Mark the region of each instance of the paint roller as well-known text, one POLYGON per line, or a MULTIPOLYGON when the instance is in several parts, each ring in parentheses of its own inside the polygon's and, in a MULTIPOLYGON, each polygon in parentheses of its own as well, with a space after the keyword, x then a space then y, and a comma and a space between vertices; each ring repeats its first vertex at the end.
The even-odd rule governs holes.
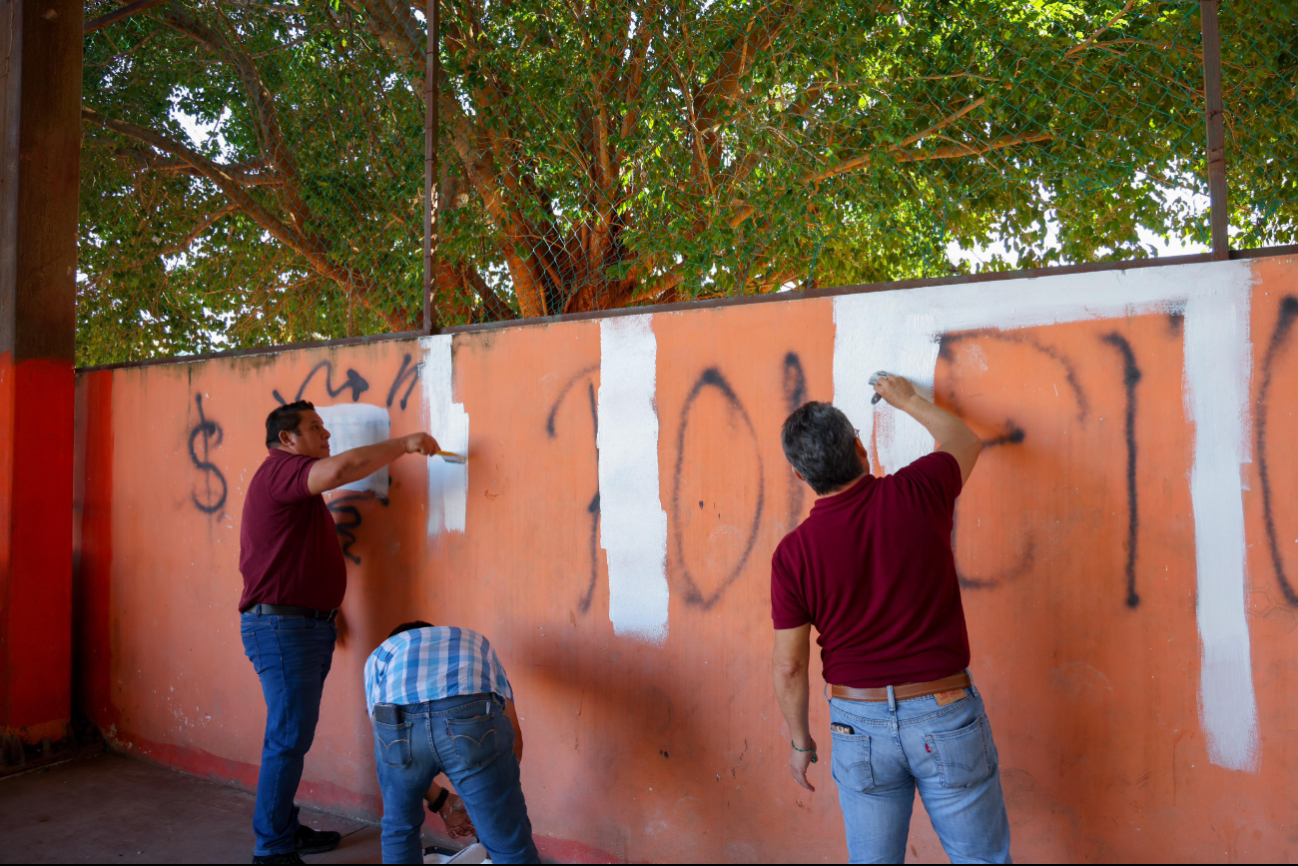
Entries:
MULTIPOLYGON (((878 382, 880 378, 885 378, 893 375, 885 371, 878 371, 869 377, 868 382, 869 386, 875 386, 878 382)), ((876 393, 871 400, 872 405, 877 404, 882 398, 880 394, 876 393)))
POLYGON ((435 452, 437 456, 441 456, 445 462, 452 464, 465 464, 467 461, 467 456, 455 453, 439 450, 435 452))

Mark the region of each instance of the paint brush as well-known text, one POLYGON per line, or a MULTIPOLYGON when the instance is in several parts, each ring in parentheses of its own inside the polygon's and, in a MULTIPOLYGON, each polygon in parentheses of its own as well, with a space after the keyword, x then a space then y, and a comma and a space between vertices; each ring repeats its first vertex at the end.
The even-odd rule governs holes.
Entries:
POLYGON ((444 459, 447 463, 458 464, 465 464, 467 460, 466 456, 451 452, 439 450, 435 453, 444 459))
MULTIPOLYGON (((877 384, 880 378, 885 378, 891 375, 885 371, 879 371, 869 377, 868 382, 869 385, 873 386, 877 384)), ((871 400, 872 405, 877 404, 882 398, 880 394, 876 393, 871 400)))

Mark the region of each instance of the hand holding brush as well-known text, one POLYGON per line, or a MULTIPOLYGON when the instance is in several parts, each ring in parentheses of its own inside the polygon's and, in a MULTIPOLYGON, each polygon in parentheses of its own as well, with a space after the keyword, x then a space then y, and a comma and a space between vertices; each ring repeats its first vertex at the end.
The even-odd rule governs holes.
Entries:
POLYGON ((868 381, 874 388, 876 392, 872 400, 872 405, 882 399, 887 401, 893 407, 904 410, 907 403, 917 393, 912 383, 905 377, 880 371, 870 377, 868 381))
POLYGON ((415 433, 405 438, 406 448, 407 453, 418 453, 428 456, 441 456, 447 463, 464 464, 467 460, 467 456, 443 450, 437 440, 427 433, 415 433))
POLYGON ((878 392, 878 385, 881 379, 886 379, 891 375, 885 371, 879 371, 871 375, 868 380, 869 385, 876 387, 876 392, 871 401, 872 405, 877 404, 882 398, 882 394, 878 392))

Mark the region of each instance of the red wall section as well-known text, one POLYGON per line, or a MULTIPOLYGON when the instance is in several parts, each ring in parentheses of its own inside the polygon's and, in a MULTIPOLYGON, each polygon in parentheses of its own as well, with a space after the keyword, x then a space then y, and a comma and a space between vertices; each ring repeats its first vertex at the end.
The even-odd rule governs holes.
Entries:
POLYGON ((0 566, 4 572, 4 679, 6 703, 0 726, 11 729, 26 743, 39 743, 42 739, 61 740, 70 717, 72 653, 71 629, 72 505, 73 397, 74 371, 67 361, 32 359, 13 365, 7 360, 0 375, 11 382, 0 395, 4 407, 0 415, 0 468, 4 470, 0 501, 0 533, 6 537, 0 545, 0 566))
POLYGON ((32 359, 17 365, 14 447, 10 603, 19 615, 10 620, 11 678, 10 726, 21 729, 44 722, 53 726, 42 735, 60 738, 63 724, 70 718, 71 637, 72 507, 73 396, 74 371, 65 361, 32 359))
POLYGON ((13 457, 15 373, 12 352, 0 352, 0 721, 0 727, 7 725, 10 714, 10 660, 11 656, 10 621, 13 609, 9 594, 12 572, 12 549, 11 540, 13 509, 13 457))
MULTIPOLYGON (((771 688, 768 565, 773 546, 811 508, 812 494, 793 477, 779 449, 779 423, 802 400, 835 398, 835 341, 843 339, 832 298, 655 314, 659 501, 667 517, 668 632, 660 645, 617 635, 611 621, 597 447, 601 322, 532 325, 454 337, 454 397, 470 418, 466 532, 428 534, 428 471, 417 457, 396 462, 387 499, 332 495, 351 561, 340 642, 300 800, 374 816, 379 807, 361 679, 363 660, 396 622, 414 617, 476 629, 491 637, 514 684, 527 742, 522 774, 535 829, 554 856, 642 861, 808 861, 846 857, 828 754, 811 772, 819 792, 809 795, 787 778, 787 735, 771 688)), ((1288 697, 1298 686, 1292 649, 1298 606, 1298 470, 1289 433, 1298 407, 1298 260, 1241 264, 1251 288, 1252 370, 1241 486, 1248 556, 1246 612, 1258 743, 1254 770, 1214 765, 1202 717, 1200 581, 1190 475, 1199 428, 1186 413, 1186 320, 1175 305, 1006 330, 956 330, 943 334, 934 377, 936 399, 961 415, 990 443, 958 505, 955 545, 973 646, 972 671, 988 702, 1019 861, 1292 860, 1294 765, 1288 697)), ((238 634, 238 524, 246 484, 264 456, 263 421, 275 397, 385 406, 394 437, 425 426, 424 389, 409 374, 425 350, 414 340, 84 374, 84 501, 80 588, 82 702, 119 747, 194 773, 254 785, 265 708, 238 634)), ((909 859, 945 860, 921 809, 917 809, 909 859)), ((813 696, 811 721, 828 747, 826 705, 813 696)), ((1177 280, 1154 269, 1121 275, 1135 293, 1146 279, 1177 280)), ((1060 284, 1046 278, 1031 285, 1048 294, 1060 284)))

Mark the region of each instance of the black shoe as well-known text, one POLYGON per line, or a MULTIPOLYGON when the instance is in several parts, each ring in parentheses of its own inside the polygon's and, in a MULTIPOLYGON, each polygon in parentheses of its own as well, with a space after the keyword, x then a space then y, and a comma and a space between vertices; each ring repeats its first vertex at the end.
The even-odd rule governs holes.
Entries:
POLYGON ((253 855, 252 864, 299 864, 304 862, 297 852, 261 856, 253 855))
MULTIPOLYGON (((296 852, 294 856, 318 854, 331 851, 338 847, 343 836, 335 831, 316 831, 303 825, 299 827, 295 837, 296 852)), ((300 860, 280 862, 301 862, 300 860)))

